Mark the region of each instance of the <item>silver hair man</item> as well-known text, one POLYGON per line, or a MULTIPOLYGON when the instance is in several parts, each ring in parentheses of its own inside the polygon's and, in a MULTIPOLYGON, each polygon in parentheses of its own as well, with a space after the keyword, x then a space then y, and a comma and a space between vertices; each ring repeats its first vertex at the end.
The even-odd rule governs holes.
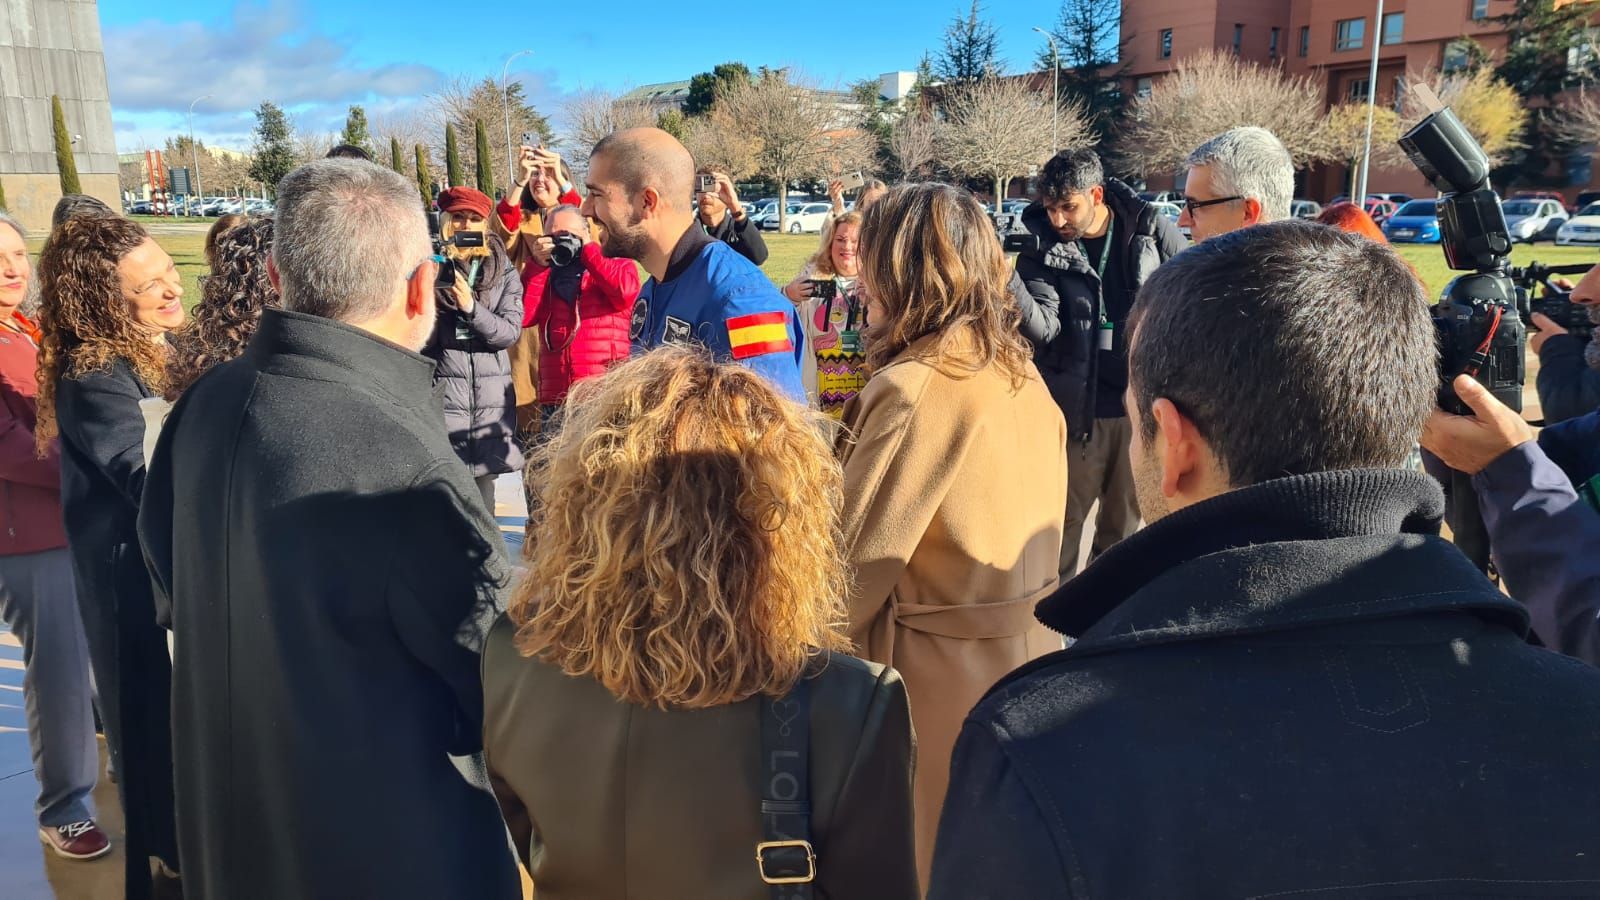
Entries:
POLYGON ((278 186, 272 261, 285 309, 357 325, 411 349, 421 347, 432 330, 431 249, 425 216, 414 184, 388 169, 363 161, 335 158, 312 162, 289 173, 278 186), (416 277, 428 278, 428 313, 423 316, 396 316, 404 311, 407 284, 416 277))
POLYGON ((1279 140, 1265 128, 1246 126, 1232 129, 1208 140, 1190 154, 1185 192, 1185 209, 1178 224, 1191 228, 1191 237, 1197 242, 1228 232, 1289 217, 1294 188, 1294 169, 1292 159, 1279 140))

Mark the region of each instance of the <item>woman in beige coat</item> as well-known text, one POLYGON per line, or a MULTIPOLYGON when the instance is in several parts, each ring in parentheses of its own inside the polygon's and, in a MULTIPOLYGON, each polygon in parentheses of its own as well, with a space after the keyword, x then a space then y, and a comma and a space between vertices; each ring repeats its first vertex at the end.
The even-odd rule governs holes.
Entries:
POLYGON ((1062 646, 1060 638, 1034 620, 1033 606, 1056 587, 1066 490, 1065 424, 1016 329, 1020 315, 1008 291, 1009 268, 991 225, 969 193, 946 185, 924 184, 898 187, 868 211, 863 227, 861 275, 868 302, 867 356, 871 379, 844 415, 849 434, 841 446, 845 475, 844 529, 855 581, 849 604, 851 636, 864 658, 898 668, 906 684, 919 747, 915 789, 917 862, 925 886, 953 747, 965 715, 996 680, 1024 662, 1062 646))

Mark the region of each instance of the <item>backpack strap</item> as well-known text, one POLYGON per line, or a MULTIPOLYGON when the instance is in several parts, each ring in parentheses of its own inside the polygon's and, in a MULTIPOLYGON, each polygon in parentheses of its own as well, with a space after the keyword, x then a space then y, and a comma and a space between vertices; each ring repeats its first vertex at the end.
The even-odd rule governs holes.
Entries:
POLYGON ((785 698, 775 700, 763 694, 761 701, 761 743, 763 779, 761 809, 763 840, 755 847, 760 879, 771 887, 772 900, 811 900, 816 873, 816 859, 811 840, 811 810, 809 799, 809 685, 806 672, 785 698))

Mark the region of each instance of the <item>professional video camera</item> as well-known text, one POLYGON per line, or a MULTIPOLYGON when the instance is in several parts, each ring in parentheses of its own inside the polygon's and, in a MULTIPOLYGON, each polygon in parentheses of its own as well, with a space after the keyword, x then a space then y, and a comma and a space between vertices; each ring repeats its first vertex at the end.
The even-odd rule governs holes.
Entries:
POLYGON ((457 274, 455 263, 445 252, 446 247, 453 246, 459 248, 479 248, 485 245, 486 238, 483 232, 468 230, 456 231, 449 240, 442 237, 439 212, 430 210, 427 217, 433 255, 445 257, 445 261, 439 264, 435 285, 450 285, 456 280, 457 274))

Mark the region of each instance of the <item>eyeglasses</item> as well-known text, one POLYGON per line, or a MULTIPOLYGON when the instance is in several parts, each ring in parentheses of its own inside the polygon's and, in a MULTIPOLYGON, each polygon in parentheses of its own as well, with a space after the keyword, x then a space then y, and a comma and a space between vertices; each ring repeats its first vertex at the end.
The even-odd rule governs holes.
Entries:
POLYGON ((1191 211, 1223 203, 1245 199, 1241 196, 1230 196, 1201 201, 1186 197, 1181 198, 1181 205, 1191 211))
POLYGON ((445 256, 434 254, 428 257, 418 264, 408 275, 406 280, 409 281, 416 277, 422 266, 430 262, 436 265, 441 265, 447 261, 445 256))

